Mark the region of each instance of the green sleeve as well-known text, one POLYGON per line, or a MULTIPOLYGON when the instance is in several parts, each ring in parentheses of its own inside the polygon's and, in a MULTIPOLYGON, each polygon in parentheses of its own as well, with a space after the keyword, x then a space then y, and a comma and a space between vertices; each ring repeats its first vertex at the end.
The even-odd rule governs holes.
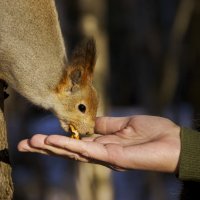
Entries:
POLYGON ((187 181, 200 181, 200 132, 187 128, 182 127, 181 130, 181 151, 179 161, 179 168, 178 177, 180 180, 187 181))

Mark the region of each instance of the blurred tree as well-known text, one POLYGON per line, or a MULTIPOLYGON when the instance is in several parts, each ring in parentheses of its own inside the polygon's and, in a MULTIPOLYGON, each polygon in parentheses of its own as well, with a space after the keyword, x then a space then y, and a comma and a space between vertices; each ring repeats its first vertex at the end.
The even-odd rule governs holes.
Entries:
POLYGON ((174 98, 177 94, 177 89, 180 82, 180 78, 182 73, 186 70, 182 70, 186 67, 184 63, 181 64, 182 57, 184 50, 184 43, 186 35, 188 31, 191 20, 194 10, 194 8, 195 4, 193 0, 181 0, 179 3, 178 7, 172 28, 170 32, 169 44, 163 61, 163 67, 161 77, 160 84, 157 101, 156 102, 156 106, 158 110, 158 113, 162 113, 162 111, 165 107, 171 103, 173 103, 174 98))

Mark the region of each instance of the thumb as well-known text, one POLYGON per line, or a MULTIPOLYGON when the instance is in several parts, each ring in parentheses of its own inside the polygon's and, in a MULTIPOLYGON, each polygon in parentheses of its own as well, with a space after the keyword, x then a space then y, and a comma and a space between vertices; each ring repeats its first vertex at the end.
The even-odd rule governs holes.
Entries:
POLYGON ((112 134, 121 130, 126 127, 128 122, 129 122, 130 118, 131 117, 97 117, 95 123, 95 133, 98 134, 104 135, 108 134, 112 134))

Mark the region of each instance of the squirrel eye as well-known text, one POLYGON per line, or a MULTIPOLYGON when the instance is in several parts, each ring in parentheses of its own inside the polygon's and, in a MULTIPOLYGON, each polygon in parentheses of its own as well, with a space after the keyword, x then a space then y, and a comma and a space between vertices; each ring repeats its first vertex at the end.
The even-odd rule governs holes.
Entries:
POLYGON ((80 112, 85 113, 86 111, 86 106, 83 104, 79 104, 78 108, 80 112))

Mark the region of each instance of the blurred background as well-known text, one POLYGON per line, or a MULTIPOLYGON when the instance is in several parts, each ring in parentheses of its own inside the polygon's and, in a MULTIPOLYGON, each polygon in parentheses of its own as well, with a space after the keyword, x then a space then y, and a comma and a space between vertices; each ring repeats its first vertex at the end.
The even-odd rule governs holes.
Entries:
MULTIPOLYGON (((75 0, 57 0, 56 4, 69 57, 76 45, 87 36, 93 36, 96 40, 98 58, 95 73, 95 85, 100 96, 100 103, 98 115, 123 116, 137 114, 147 114, 168 117, 180 125, 200 129, 200 94, 199 90, 200 84, 200 4, 199 0, 75 0)), ((141 171, 115 172, 100 166, 79 163, 65 159, 26 153, 19 153, 16 148, 18 142, 22 139, 31 137, 34 133, 59 134, 65 134, 61 128, 57 120, 52 114, 34 106, 10 89, 10 96, 6 102, 6 113, 12 164, 13 162, 13 178, 15 190, 14 200, 178 200, 181 184, 174 175, 141 171)))

